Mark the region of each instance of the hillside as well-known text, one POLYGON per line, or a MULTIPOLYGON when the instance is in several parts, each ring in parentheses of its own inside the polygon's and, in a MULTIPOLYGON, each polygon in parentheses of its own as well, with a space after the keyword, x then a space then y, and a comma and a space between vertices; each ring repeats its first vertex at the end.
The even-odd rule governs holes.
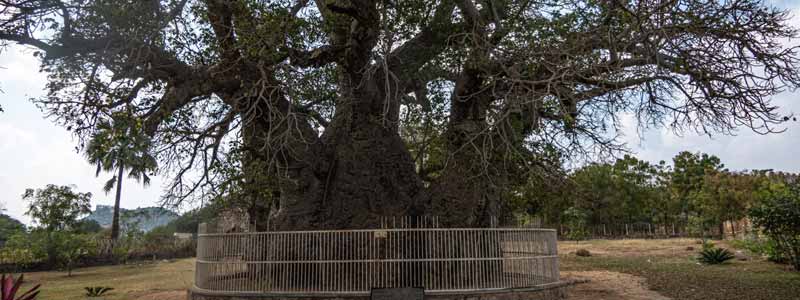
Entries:
POLYGON ((25 228, 24 224, 17 220, 9 216, 4 214, 0 214, 0 246, 12 235, 16 233, 24 230, 25 228))
MULTIPOLYGON (((158 207, 146 207, 144 208, 138 208, 133 210, 121 209, 121 214, 124 219, 128 215, 134 223, 138 222, 140 230, 147 231, 159 226, 165 225, 179 217, 179 215, 172 211, 158 207)), ((112 222, 113 212, 113 206, 103 205, 97 205, 96 209, 85 219, 94 220, 104 227, 110 227, 112 222)))

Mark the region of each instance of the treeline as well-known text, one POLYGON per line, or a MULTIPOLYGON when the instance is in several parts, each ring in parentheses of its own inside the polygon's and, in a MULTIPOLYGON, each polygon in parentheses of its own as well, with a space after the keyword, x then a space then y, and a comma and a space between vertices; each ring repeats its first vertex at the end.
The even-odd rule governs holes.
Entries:
POLYGON ((659 225, 663 228, 676 226, 692 231, 696 234, 722 234, 725 222, 735 224, 746 217, 750 208, 776 190, 785 189, 796 181, 797 175, 767 170, 740 171, 727 169, 717 156, 700 153, 682 152, 674 157, 671 165, 664 162, 652 163, 627 155, 611 163, 593 163, 563 174, 562 178, 533 179, 516 193, 515 204, 519 215, 527 218, 535 216, 541 219, 546 226, 592 228, 625 224, 648 224, 659 225))
POLYGON ((69 273, 74 267, 91 265, 112 264, 123 264, 129 261, 190 257, 195 254, 196 245, 193 236, 185 234, 178 236, 174 233, 189 233, 196 232, 197 224, 211 218, 214 212, 207 209, 191 211, 165 225, 148 230, 140 223, 151 216, 145 216, 149 210, 122 211, 120 218, 120 236, 116 239, 111 239, 111 229, 102 227, 95 221, 88 218, 91 193, 81 193, 74 190, 74 186, 48 185, 40 189, 28 189, 22 197, 28 204, 27 214, 34 222, 33 226, 27 227, 12 218, 0 214, 0 271, 15 272, 37 270, 63 269, 69 273))

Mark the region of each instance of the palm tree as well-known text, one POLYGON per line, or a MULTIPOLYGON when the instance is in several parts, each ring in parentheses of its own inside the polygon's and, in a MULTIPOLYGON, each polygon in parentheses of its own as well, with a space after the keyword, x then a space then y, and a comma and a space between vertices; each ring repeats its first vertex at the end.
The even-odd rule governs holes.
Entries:
POLYGON ((128 177, 142 183, 145 187, 149 185, 150 179, 148 173, 153 172, 158 168, 155 158, 149 153, 150 147, 150 139, 144 134, 140 121, 126 113, 120 112, 112 115, 111 121, 105 121, 98 124, 96 132, 90 140, 86 149, 86 156, 89 162, 97 166, 96 176, 100 175, 101 171, 116 172, 116 174, 105 183, 104 190, 107 194, 116 187, 116 195, 112 222, 111 239, 117 240, 120 229, 119 221, 120 215, 120 203, 123 177, 125 170, 128 170, 128 177))

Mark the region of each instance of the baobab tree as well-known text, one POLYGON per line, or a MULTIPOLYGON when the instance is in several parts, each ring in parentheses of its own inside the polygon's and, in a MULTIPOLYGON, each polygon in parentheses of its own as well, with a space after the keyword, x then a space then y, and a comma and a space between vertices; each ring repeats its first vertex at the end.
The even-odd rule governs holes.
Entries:
POLYGON ((796 49, 782 43, 798 33, 787 24, 791 15, 756 0, 701 1, 697 0, 586 1, 580 0, 416 0, 394 1, 350 0, 164 0, 160 1, 78 0, 0 0, 0 40, 36 48, 42 71, 49 73, 48 94, 35 101, 48 116, 84 140, 115 112, 129 109, 142 123, 163 172, 173 180, 164 198, 173 203, 204 196, 225 186, 225 170, 240 170, 245 198, 261 205, 277 228, 355 228, 372 224, 378 216, 431 214, 443 216, 443 225, 485 226, 490 217, 507 215, 504 195, 513 181, 532 173, 547 172, 548 165, 539 158, 550 148, 569 156, 588 151, 612 151, 620 147, 613 135, 620 113, 633 113, 642 126, 660 126, 711 133, 729 133, 739 125, 764 133, 773 132, 784 119, 771 104, 770 96, 799 84, 796 49))

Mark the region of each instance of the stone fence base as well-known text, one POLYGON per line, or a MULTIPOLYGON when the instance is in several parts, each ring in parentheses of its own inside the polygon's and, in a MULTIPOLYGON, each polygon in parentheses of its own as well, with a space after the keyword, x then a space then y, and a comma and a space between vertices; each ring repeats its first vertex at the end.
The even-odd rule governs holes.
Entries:
MULTIPOLYGON (((425 299, 430 300, 555 300, 566 299, 567 295, 566 289, 570 286, 582 282, 576 281, 561 281, 536 287, 509 289, 462 292, 447 292, 426 294, 425 299)), ((218 292, 192 288, 188 294, 188 300, 369 300, 369 295, 365 295, 307 294, 286 294, 252 293, 218 292)))

